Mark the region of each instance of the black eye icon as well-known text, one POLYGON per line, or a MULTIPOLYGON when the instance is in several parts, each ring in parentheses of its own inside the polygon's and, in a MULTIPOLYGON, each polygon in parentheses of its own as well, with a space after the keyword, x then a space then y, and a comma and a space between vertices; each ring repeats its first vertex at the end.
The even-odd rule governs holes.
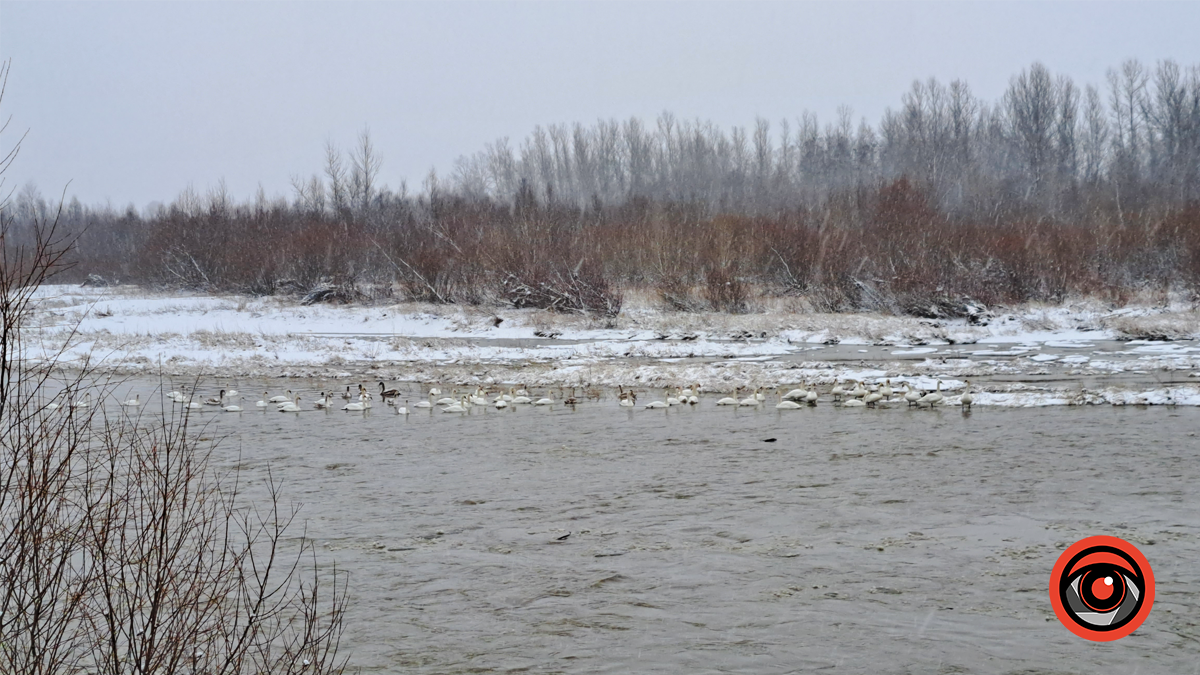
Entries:
POLYGON ((1103 632, 1116 630, 1124 626, 1136 616, 1145 598, 1145 586, 1143 576, 1137 563, 1122 550, 1108 546, 1094 546, 1081 551, 1068 563, 1060 580, 1060 592, 1063 607, 1075 622, 1090 630, 1103 632))

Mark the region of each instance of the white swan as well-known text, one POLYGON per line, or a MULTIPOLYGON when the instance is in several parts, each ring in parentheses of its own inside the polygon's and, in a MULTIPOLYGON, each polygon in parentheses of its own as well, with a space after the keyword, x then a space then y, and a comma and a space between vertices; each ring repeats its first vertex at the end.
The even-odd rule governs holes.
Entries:
POLYGON ((230 405, 222 406, 222 410, 226 412, 241 412, 244 410, 240 405, 232 404, 230 405))
POLYGON ((300 397, 297 395, 292 402, 288 402, 279 406, 278 411, 283 412, 298 413, 302 411, 299 405, 300 397))
POLYGON ((549 398, 543 397, 533 402, 532 405, 542 406, 549 405, 553 404, 553 400, 549 398))
POLYGON ((802 407, 801 405, 792 400, 781 400, 774 408, 782 410, 787 409, 798 409, 802 407))
POLYGON ((814 385, 808 392, 805 398, 805 402, 809 405, 814 407, 817 403, 819 398, 819 393, 814 385))
POLYGON ((753 398, 759 402, 762 402, 766 400, 766 396, 764 392, 762 387, 758 387, 755 391, 753 398))
POLYGON ((878 401, 882 400, 884 397, 879 391, 869 393, 862 399, 865 405, 869 407, 875 407, 878 401))
POLYGON ((514 404, 528 404, 532 403, 532 399, 527 396, 522 395, 518 395, 513 398, 511 402, 514 404))
POLYGON ((225 392, 226 396, 231 398, 238 395, 239 391, 235 389, 232 389, 225 392))
POLYGON ((136 407, 140 406, 140 394, 135 395, 135 399, 127 400, 121 403, 122 406, 131 407, 136 407))
POLYGON ((72 408, 85 408, 90 407, 91 403, 90 398, 90 392, 86 392, 84 399, 78 399, 70 404, 72 408))
POLYGON ((332 402, 327 396, 325 392, 321 392, 321 397, 314 402, 314 406, 319 409, 323 409, 327 408, 331 406, 332 402))
POLYGON ((862 398, 867 395, 868 391, 863 385, 862 381, 857 381, 854 389, 848 393, 849 395, 855 398, 862 398))
POLYGON ((865 407, 866 405, 863 400, 855 398, 850 399, 845 401, 842 404, 843 407, 865 407))
POLYGON ((917 391, 913 390, 911 384, 906 383, 906 392, 903 398, 907 402, 909 406, 917 405, 923 396, 917 391))
POLYGON ((409 415, 408 405, 409 401, 407 399, 405 402, 405 406, 397 406, 396 411, 397 415, 409 415))
POLYGON ((840 401, 841 399, 846 393, 844 389, 840 383, 835 382, 835 384, 831 391, 834 401, 840 401))
POLYGON ((267 400, 271 403, 286 403, 291 402, 292 398, 292 394, 291 389, 287 390, 287 395, 279 395, 272 397, 267 400))
POLYGON ((441 394, 442 393, 440 389, 436 387, 431 387, 428 393, 429 393, 430 396, 437 396, 441 394))
POLYGON ((271 403, 267 398, 269 392, 263 392, 263 399, 256 402, 256 407, 263 408, 267 407, 271 403))
POLYGON ((879 393, 883 396, 885 401, 889 401, 892 396, 894 392, 889 379, 887 379, 884 385, 879 389, 879 393))
POLYGON ((937 380, 937 388, 935 392, 927 394, 921 397, 917 402, 918 406, 925 405, 932 407, 943 400, 943 396, 940 391, 941 381, 937 380))
POLYGON ((739 404, 741 406, 757 406, 762 402, 755 396, 751 396, 740 401, 739 404))
POLYGON ((428 400, 424 400, 414 404, 414 408, 418 408, 425 409, 432 407, 432 403, 428 400))
POLYGON ((442 413, 462 413, 467 411, 462 402, 457 402, 447 407, 442 409, 442 413))
POLYGON ((360 395, 359 401, 347 404, 341 408, 344 411, 364 411, 372 406, 368 398, 364 395, 360 395))
POLYGON ((625 396, 620 398, 619 399, 619 407, 635 407, 635 399, 630 396, 625 396))
POLYGON ((971 392, 970 380, 965 380, 966 390, 960 397, 960 406, 965 408, 970 409, 973 403, 974 398, 971 392))
POLYGON ((730 405, 734 406, 739 405, 738 399, 731 397, 723 397, 716 402, 716 405, 730 405))
POLYGON ((653 401, 644 405, 644 409, 655 409, 668 408, 669 406, 666 402, 660 401, 653 401))
POLYGON ((502 398, 498 398, 493 404, 497 409, 503 409, 509 407, 509 402, 502 398))
POLYGON ((801 400, 806 398, 809 392, 802 388, 796 388, 783 395, 783 400, 801 400))

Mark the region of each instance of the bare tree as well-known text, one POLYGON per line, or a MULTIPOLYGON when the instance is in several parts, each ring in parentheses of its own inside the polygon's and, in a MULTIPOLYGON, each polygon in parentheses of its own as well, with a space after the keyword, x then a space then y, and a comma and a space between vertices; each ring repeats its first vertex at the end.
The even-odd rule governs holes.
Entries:
POLYGON ((382 165, 382 159, 375 150, 370 135, 369 129, 364 129, 359 135, 357 144, 351 158, 352 162, 351 183, 353 190, 353 198, 359 211, 365 215, 369 210, 377 191, 378 175, 382 165))

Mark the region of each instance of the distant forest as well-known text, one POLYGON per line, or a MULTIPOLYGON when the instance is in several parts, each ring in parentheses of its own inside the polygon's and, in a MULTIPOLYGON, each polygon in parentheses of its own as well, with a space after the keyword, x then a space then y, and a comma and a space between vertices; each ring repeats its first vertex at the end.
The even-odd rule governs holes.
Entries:
MULTIPOLYGON (((651 123, 639 119, 541 127, 515 145, 504 138, 459 161, 447 175, 430 174, 417 192, 378 184, 382 158, 365 131, 349 153, 327 145, 323 171, 293 180, 293 196, 236 203, 221 185, 202 196, 188 189, 170 204, 145 211, 90 207, 73 200, 62 206, 58 227, 79 237, 73 278, 96 274, 110 280, 252 294, 295 293, 345 301, 368 296, 450 303, 505 304, 615 315, 625 289, 651 289, 667 308, 689 311, 752 311, 763 296, 794 295, 814 311, 877 311, 935 316, 960 314, 964 305, 1054 301, 1081 294, 1123 304, 1136 295, 1200 291, 1200 66, 1128 61, 1110 70, 1103 86, 1080 86, 1036 63, 1014 76, 1000 101, 980 100, 965 82, 917 81, 876 125, 854 120, 849 108, 825 124, 814 115, 729 129, 664 113, 651 123)), ((58 207, 27 186, 3 208, 11 237, 56 217, 58 207)))

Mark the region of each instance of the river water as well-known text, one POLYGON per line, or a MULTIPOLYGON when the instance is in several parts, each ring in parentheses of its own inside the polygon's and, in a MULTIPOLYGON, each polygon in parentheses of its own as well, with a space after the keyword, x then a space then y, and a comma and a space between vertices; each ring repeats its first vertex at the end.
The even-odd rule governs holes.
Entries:
MULTIPOLYGON (((284 481, 285 499, 297 501, 322 561, 349 571, 351 599, 345 644, 361 672, 448 673, 534 672, 541 673, 1200 673, 1200 408, 1072 407, 958 409, 842 409, 829 404, 791 411, 714 406, 715 396, 692 408, 620 409, 610 391, 600 402, 443 414, 435 408, 400 417, 377 400, 369 414, 310 410, 297 414, 257 411, 248 395, 241 415, 200 411, 222 466, 238 465, 249 480, 271 471, 284 481), (1140 630, 1114 643, 1090 643, 1072 635, 1054 618, 1047 592, 1050 570, 1061 551, 1081 537, 1114 534, 1139 546, 1153 567, 1158 589, 1154 608, 1140 630)), ((241 382, 243 392, 292 388, 297 381, 241 382)))

